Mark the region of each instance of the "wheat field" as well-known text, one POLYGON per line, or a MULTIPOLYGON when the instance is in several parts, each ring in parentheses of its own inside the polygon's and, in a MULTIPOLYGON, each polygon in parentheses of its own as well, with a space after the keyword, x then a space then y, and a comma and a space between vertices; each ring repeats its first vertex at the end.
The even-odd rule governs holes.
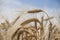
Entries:
MULTIPOLYGON (((44 19, 44 16, 40 17, 40 21, 38 18, 31 18, 24 21, 20 24, 17 25, 16 23, 21 16, 19 16, 11 23, 9 23, 8 20, 5 20, 5 23, 1 23, 0 26, 0 40, 60 40, 60 29, 56 26, 58 25, 53 24, 50 20, 55 18, 51 17, 44 19), (32 22, 33 22, 34 22, 34 27, 33 25, 32 27, 33 23, 32 25, 27 25, 32 22), (44 26, 44 22, 47 22, 49 23, 46 23, 44 26), (48 24, 48 25, 47 27, 46 24, 48 24), (39 24, 39 25, 38 26, 38 24, 39 24)), ((29 11, 29 13, 30 13, 30 12, 29 11)))

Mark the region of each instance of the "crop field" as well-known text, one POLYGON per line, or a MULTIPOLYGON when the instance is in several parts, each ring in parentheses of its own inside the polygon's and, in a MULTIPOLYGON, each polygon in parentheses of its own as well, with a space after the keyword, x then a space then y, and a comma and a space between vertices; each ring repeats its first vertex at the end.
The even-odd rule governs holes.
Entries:
MULTIPOLYGON (((46 14, 48 13, 44 14, 48 17, 44 18, 46 16, 43 15, 42 17, 40 14, 40 17, 34 18, 33 17, 25 20, 20 23, 19 19, 20 21, 21 19, 20 20, 21 16, 16 17, 16 19, 11 23, 9 23, 8 19, 7 21, 6 19, 4 23, 0 23, 0 40, 60 40, 60 30, 58 25, 57 24, 56 22, 55 24, 51 22, 55 21, 53 20, 54 18, 55 17, 50 17, 46 14), (51 21, 52 19, 53 21, 51 21)), ((38 11, 39 10, 33 10, 35 11, 31 10, 33 11, 28 11, 29 16, 30 15, 33 15, 37 13, 37 17, 38 15, 38 13, 36 12, 44 12, 41 10, 38 11)), ((24 16, 24 15, 23 14, 23 16, 24 16)))

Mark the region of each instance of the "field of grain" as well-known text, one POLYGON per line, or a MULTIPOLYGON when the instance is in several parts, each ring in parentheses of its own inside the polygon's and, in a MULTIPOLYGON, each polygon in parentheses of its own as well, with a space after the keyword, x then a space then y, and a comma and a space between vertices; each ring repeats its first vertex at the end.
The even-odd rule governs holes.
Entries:
MULTIPOLYGON (((5 22, 0 24, 0 40, 60 40, 60 29, 59 29, 59 26, 57 25, 57 23, 54 24, 54 23, 52 23, 55 20, 51 21, 52 19, 54 19, 54 17, 50 17, 46 14, 47 18, 44 18, 44 16, 41 16, 40 19, 39 18, 29 18, 29 19, 24 20, 21 24, 18 20, 20 19, 21 16, 18 16, 12 23, 9 23, 9 21, 8 20, 5 20, 5 22), (34 23, 34 25, 33 24, 31 25, 29 23, 33 22, 34 23), (19 23, 18 23, 19 22, 19 23), (46 22, 46 23, 45 22, 46 22), (19 23, 20 23, 20 24, 19 23)), ((28 11, 28 13, 33 15, 33 14, 36 14, 35 11, 38 12, 40 11, 40 12, 42 12, 42 10, 39 10, 39 11, 36 10, 34 11, 33 12, 32 14, 31 11, 28 11)))

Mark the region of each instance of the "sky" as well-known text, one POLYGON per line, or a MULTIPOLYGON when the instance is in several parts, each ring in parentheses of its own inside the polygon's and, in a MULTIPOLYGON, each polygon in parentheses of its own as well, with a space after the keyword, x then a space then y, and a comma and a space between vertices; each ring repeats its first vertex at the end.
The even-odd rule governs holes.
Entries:
POLYGON ((57 18, 55 19, 58 19, 58 17, 60 14, 60 0, 0 0, 0 15, 3 16, 5 16, 3 17, 11 21, 12 19, 13 21, 13 17, 15 20, 16 17, 15 16, 21 15, 20 11, 24 10, 24 11, 32 9, 41 9, 45 11, 50 15, 52 15, 57 18))
POLYGON ((59 8, 60 7, 59 3, 60 5, 60 0, 19 0, 22 2, 26 4, 30 4, 40 8, 40 7, 44 7, 45 6, 51 8, 59 8))

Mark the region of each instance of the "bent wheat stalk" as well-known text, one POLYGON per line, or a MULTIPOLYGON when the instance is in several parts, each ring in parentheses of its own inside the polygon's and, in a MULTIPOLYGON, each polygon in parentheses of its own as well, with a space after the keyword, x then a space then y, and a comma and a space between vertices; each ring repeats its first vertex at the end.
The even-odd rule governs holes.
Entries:
POLYGON ((30 19, 29 19, 25 21, 22 23, 20 24, 23 26, 31 22, 32 22, 36 21, 40 23, 40 21, 38 19, 34 18, 30 19))

